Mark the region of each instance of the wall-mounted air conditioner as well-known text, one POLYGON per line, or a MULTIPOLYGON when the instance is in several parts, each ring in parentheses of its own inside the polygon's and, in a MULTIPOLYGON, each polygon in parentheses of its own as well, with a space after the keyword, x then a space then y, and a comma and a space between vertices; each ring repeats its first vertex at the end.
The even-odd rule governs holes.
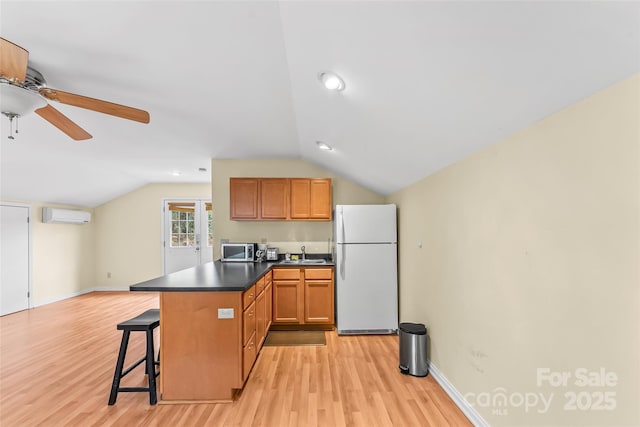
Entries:
POLYGON ((42 213, 42 223, 58 223, 81 224, 90 223, 91 213, 86 211, 52 208, 44 207, 42 213))

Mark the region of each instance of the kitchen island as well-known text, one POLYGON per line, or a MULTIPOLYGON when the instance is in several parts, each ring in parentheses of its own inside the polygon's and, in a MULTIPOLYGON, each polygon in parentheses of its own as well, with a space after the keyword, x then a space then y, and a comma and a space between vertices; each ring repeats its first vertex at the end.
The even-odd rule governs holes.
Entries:
MULTIPOLYGON (((161 403, 210 402, 232 401, 236 390, 242 389, 259 352, 273 318, 273 270, 289 269, 303 278, 305 269, 298 265, 284 265, 270 262, 252 263, 223 263, 216 261, 129 286, 131 291, 149 291, 160 292, 160 347, 161 373, 159 382, 161 403)), ((333 275, 333 265, 324 263, 321 268, 333 275)), ((331 304, 331 324, 333 321, 333 304, 331 304)))

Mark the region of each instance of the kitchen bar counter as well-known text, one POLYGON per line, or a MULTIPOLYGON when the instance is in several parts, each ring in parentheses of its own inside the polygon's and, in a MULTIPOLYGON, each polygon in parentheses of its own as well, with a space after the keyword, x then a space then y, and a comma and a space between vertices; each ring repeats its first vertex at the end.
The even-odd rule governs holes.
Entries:
MULTIPOLYGON (((148 291, 159 292, 160 326, 160 402, 165 403, 175 403, 232 402, 236 390, 242 389, 260 350, 272 319, 274 295, 278 295, 277 284, 271 272, 273 267, 298 268, 298 272, 284 272, 299 278, 292 289, 289 285, 294 280, 283 280, 285 291, 293 289, 296 293, 296 298, 290 302, 286 291, 284 295, 284 303, 303 303, 304 271, 315 271, 315 280, 310 280, 310 297, 316 305, 324 301, 323 296, 330 295, 331 314, 326 316, 329 323, 333 323, 333 280, 318 280, 318 266, 326 267, 322 279, 328 273, 333 277, 333 263, 319 264, 282 264, 278 262, 223 262, 215 261, 129 286, 131 291, 148 291), (323 292, 328 281, 330 293, 323 292)), ((299 317, 296 323, 318 323, 318 309, 303 317, 299 317)), ((320 323, 326 323, 324 317, 320 323)))
POLYGON ((334 263, 329 261, 325 264, 281 264, 277 262, 225 262, 215 261, 135 284, 130 286, 131 291, 180 292, 224 292, 245 291, 268 272, 273 267, 299 267, 334 266, 334 263))
POLYGON ((244 291, 250 288, 254 283, 268 272, 271 267, 278 263, 264 262, 255 262, 224 263, 216 261, 183 270, 129 286, 131 291, 181 292, 223 292, 244 291))

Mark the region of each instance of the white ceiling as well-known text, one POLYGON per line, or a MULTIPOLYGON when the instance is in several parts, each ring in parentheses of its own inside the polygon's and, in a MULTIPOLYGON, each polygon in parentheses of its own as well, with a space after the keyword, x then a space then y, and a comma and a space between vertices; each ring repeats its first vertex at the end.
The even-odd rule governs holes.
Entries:
POLYGON ((640 2, 571 2, 285 1, 231 2, 209 1, 49 1, 41 2, 1 0, 0 9, 0 35, 30 51, 30 64, 44 75, 49 87, 148 110, 152 123, 146 125, 57 103, 53 105, 94 136, 90 141, 75 142, 33 113, 20 119, 16 141, 8 141, 8 120, 1 117, 1 198, 96 206, 149 182, 209 182, 211 158, 301 158, 324 167, 382 194, 391 193, 614 83, 640 71, 640 2), (346 90, 338 93, 327 92, 316 79, 322 70, 334 70, 346 80, 346 90), (315 145, 321 139, 336 148, 332 153, 320 152, 315 145), (178 178, 170 175, 175 169, 183 173, 178 178))

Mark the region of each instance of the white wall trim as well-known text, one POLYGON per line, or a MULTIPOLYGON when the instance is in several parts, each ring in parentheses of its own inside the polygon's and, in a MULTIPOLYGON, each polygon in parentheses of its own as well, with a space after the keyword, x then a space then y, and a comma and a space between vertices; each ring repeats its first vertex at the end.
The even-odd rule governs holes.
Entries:
POLYGON ((64 295, 40 302, 31 306, 31 308, 39 307, 64 300, 81 295, 87 293, 91 292, 94 290, 92 289, 85 289, 83 290, 64 295))
POLYGON ((459 408, 475 427, 488 427, 489 425, 476 410, 452 384, 448 380, 430 360, 429 365, 429 372, 459 408))
POLYGON ((129 286, 124 286, 120 287, 114 286, 100 286, 86 289, 54 298, 37 304, 32 305, 30 308, 33 308, 42 306, 61 301, 88 293, 98 291, 129 291, 129 286))

